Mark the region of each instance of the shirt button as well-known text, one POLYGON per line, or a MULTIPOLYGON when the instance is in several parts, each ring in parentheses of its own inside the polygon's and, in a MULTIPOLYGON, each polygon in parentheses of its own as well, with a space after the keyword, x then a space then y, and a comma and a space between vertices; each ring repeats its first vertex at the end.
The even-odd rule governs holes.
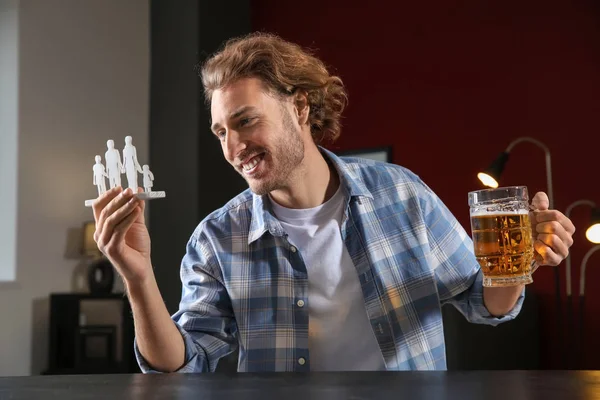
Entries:
POLYGON ((298 300, 297 303, 298 307, 303 307, 305 304, 306 303, 302 300, 298 300))
POLYGON ((290 249, 294 254, 297 250, 298 249, 294 246, 291 246, 290 249))
POLYGON ((299 357, 298 362, 300 365, 304 365, 306 361, 304 358, 300 358, 299 357))

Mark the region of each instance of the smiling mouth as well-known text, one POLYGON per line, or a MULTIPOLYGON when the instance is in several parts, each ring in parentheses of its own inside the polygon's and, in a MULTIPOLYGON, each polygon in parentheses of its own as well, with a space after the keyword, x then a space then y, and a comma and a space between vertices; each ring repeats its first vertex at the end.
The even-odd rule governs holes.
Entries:
POLYGON ((261 153, 253 157, 245 163, 241 165, 241 167, 244 173, 248 175, 248 174, 252 174, 257 168, 260 163, 264 158, 265 154, 261 153))

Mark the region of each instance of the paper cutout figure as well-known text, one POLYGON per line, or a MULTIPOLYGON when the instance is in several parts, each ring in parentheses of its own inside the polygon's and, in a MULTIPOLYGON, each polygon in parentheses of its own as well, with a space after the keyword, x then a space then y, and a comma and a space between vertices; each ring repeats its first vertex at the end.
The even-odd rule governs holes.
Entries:
MULTIPOLYGON (((96 162, 94 166, 94 179, 93 183, 98 186, 98 197, 107 191, 104 185, 104 178, 109 177, 110 189, 121 185, 121 174, 126 172, 128 181, 128 186, 134 190, 135 196, 142 200, 150 200, 167 197, 165 191, 152 191, 154 176, 147 164, 142 168, 138 162, 136 149, 132 144, 132 137, 128 135, 125 139, 126 144, 123 153, 123 165, 121 162, 119 151, 115 149, 113 140, 107 140, 107 146, 108 150, 105 155, 106 170, 102 164, 100 156, 95 156, 96 162), (143 173, 143 178, 144 192, 137 193, 137 173, 143 173)), ((91 207, 97 199, 85 200, 85 207, 91 207)))
POLYGON ((125 139, 126 146, 123 150, 123 163, 128 183, 128 187, 132 189, 136 193, 138 188, 137 181, 138 178, 137 173, 143 173, 142 169, 139 163, 138 164, 136 149, 132 144, 132 137, 128 135, 125 139))
POLYGON ((98 191, 99 196, 106 192, 105 176, 107 179, 109 175, 105 172, 105 168, 101 161, 101 156, 96 154, 95 159, 95 163, 93 167, 93 185, 97 185, 98 191))
POLYGON ((145 192, 149 192, 153 191, 151 189, 153 185, 154 176, 150 170, 148 165, 144 165, 143 168, 143 183, 145 192))
POLYGON ((121 185, 121 175, 124 171, 119 152, 114 146, 114 140, 107 140, 107 146, 108 150, 105 154, 106 167, 106 171, 108 175, 109 179, 110 189, 121 185))

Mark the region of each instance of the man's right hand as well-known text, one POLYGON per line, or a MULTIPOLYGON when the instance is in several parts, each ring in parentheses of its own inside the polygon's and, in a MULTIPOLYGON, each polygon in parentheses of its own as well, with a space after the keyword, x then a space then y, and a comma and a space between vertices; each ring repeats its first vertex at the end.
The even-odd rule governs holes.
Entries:
MULTIPOLYGON (((145 202, 133 196, 132 190, 128 188, 124 191, 120 186, 103 193, 94 203, 93 210, 96 226, 94 237, 99 249, 111 262, 126 284, 133 283, 143 283, 152 273, 152 269, 150 257, 150 239, 144 217, 145 202)), ((138 187, 138 192, 142 191, 138 187)))

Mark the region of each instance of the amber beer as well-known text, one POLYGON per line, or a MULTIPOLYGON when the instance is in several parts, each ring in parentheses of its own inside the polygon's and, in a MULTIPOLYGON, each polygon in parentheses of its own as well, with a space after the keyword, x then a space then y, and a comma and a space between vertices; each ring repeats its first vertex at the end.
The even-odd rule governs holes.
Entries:
POLYGON ((480 265, 484 277, 483 286, 509 286, 532 283, 532 263, 534 255, 532 233, 530 221, 527 188, 523 186, 481 190, 469 193, 469 199, 472 235, 475 256, 480 265))
POLYGON ((531 265, 533 258, 532 234, 529 215, 527 212, 511 214, 491 214, 475 215, 471 217, 471 224, 475 255, 481 267, 484 276, 493 279, 503 278, 507 281, 519 276, 525 276, 523 283, 530 283, 530 279, 525 278, 531 273, 531 265))

